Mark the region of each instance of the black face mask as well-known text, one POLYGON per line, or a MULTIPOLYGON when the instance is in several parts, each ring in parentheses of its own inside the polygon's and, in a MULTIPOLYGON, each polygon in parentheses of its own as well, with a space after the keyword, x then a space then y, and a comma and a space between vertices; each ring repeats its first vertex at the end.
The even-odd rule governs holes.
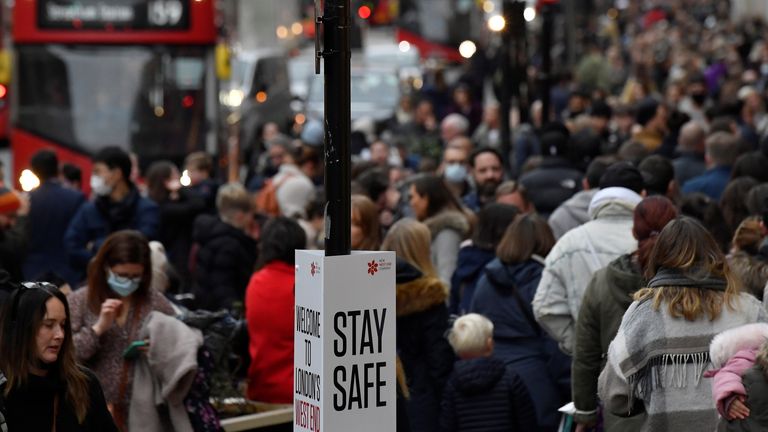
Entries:
POLYGON ((707 98, 707 94, 705 93, 694 93, 690 95, 691 99, 698 105, 703 105, 705 102, 707 98))

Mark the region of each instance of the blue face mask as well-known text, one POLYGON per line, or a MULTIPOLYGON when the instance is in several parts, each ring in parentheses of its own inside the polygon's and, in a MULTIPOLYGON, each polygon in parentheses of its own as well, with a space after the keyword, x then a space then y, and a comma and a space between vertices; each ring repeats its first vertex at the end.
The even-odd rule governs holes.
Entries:
POLYGON ((141 278, 134 278, 134 279, 122 277, 115 274, 110 270, 108 270, 108 278, 107 282, 113 292, 114 292, 122 297, 127 297, 137 290, 141 281, 141 278))
POLYGON ((446 166, 444 172, 444 176, 447 181, 451 183, 461 183, 466 179, 467 175, 467 169, 465 165, 460 163, 451 163, 446 166))

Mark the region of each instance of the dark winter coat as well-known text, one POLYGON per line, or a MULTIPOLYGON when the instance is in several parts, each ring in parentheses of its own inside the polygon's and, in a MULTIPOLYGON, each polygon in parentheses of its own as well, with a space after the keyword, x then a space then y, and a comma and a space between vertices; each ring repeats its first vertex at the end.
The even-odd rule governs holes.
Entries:
POLYGON ((16 219, 15 225, 7 229, 0 229, 0 270, 5 270, 9 274, 11 282, 21 282, 23 278, 22 268, 27 244, 27 233, 28 222, 27 217, 20 217, 16 219))
POLYGON ((455 363, 453 372, 446 386, 440 420, 441 432, 504 432, 535 431, 537 424, 530 395, 524 383, 516 373, 506 367, 503 361, 490 357, 485 357, 466 360, 461 360, 455 363))
POLYGON ((157 205, 154 201, 140 196, 138 191, 134 186, 121 202, 112 202, 109 197, 99 197, 82 205, 70 223, 64 238, 64 243, 75 270, 82 273, 107 237, 114 232, 127 229, 139 231, 152 241, 157 237, 159 226, 159 210, 157 205))
POLYGON ((447 291, 445 285, 435 276, 425 276, 409 264, 399 261, 397 270, 396 300, 397 318, 396 322, 397 348, 407 380, 410 397, 407 402, 407 412, 412 432, 428 432, 437 431, 442 397, 444 388, 452 369, 455 357, 451 348, 444 336, 448 328, 448 311, 446 305, 447 291))
POLYGON ((64 245, 64 237, 68 227, 81 205, 85 202, 85 197, 81 192, 66 188, 56 180, 49 180, 30 193, 30 209, 28 217, 29 226, 33 228, 28 230, 28 244, 27 255, 24 266, 24 276, 26 280, 31 280, 47 272, 54 272, 74 287, 78 282, 78 272, 74 271, 70 265, 67 250, 64 245))
POLYGON ((467 312, 475 292, 477 282, 482 275, 482 272, 486 265, 495 258, 495 254, 493 250, 487 250, 479 248, 473 245, 463 247, 459 250, 456 269, 451 279, 451 287, 449 307, 451 314, 463 314, 467 312))
POLYGON ((570 359, 558 354, 555 342, 545 334, 535 322, 531 304, 543 270, 543 263, 533 259, 519 264, 507 265, 495 258, 485 269, 484 274, 478 282, 470 311, 484 315, 494 323, 495 356, 503 361, 523 379, 531 395, 536 411, 539 431, 555 431, 559 421, 557 409, 567 402, 567 391, 560 387, 566 387, 567 379, 559 384, 569 373, 570 359))
MULTIPOLYGON (((608 264, 608 266, 596 272, 585 292, 576 325, 576 341, 573 359, 572 380, 573 401, 577 410, 576 421, 584 423, 591 423, 597 420, 598 399, 597 394, 598 378, 603 367, 610 343, 615 337, 625 312, 632 302, 633 293, 644 286, 645 281, 638 264, 634 262, 631 254, 621 256, 608 264)), ((635 419, 622 419, 605 413, 605 430, 627 431, 638 430, 642 423, 635 419)))
POLYGON ((160 228, 158 239, 165 247, 169 261, 177 272, 182 276, 184 283, 187 283, 189 256, 192 244, 193 224, 197 216, 205 211, 205 202, 203 198, 193 191, 188 189, 179 189, 179 200, 168 200, 159 204, 160 228))
MULTIPOLYGON (((9 432, 22 431, 51 431, 54 412, 54 398, 57 392, 59 396, 58 413, 56 420, 56 430, 70 432, 109 432, 117 430, 107 406, 99 381, 91 371, 84 369, 88 380, 89 387, 88 392, 90 401, 87 414, 82 425, 78 423, 74 407, 66 400, 64 384, 52 377, 41 377, 29 374, 27 384, 22 388, 14 389, 5 399, 5 414, 9 432)), ((0 388, 4 390, 4 384, 0 388)))
POLYGON ((246 288, 253 270, 256 259, 256 242, 243 231, 223 221, 217 217, 206 215, 200 215, 196 220, 194 226, 193 240, 198 246, 195 256, 193 289, 198 307, 209 310, 216 310, 222 308, 232 308, 233 302, 244 302, 246 288))
POLYGON ((555 157, 546 157, 539 167, 521 176, 519 181, 527 190, 530 198, 538 212, 545 217, 549 216, 558 206, 570 198, 580 190, 583 174, 564 159, 555 157))
POLYGON ((718 431, 723 432, 740 432, 763 431, 768 430, 768 344, 763 344, 756 357, 755 365, 746 371, 742 376, 742 381, 747 397, 745 403, 751 411, 747 419, 728 421, 721 419, 718 427, 718 431))

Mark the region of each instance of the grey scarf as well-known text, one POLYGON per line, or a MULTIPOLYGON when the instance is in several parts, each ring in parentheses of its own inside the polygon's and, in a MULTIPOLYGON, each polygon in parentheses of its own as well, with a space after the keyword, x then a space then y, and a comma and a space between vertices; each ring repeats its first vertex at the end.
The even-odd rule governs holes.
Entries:
POLYGON ((679 269, 661 267, 657 271, 656 275, 648 282, 648 287, 652 288, 673 286, 680 287, 702 288, 720 291, 725 291, 727 287, 727 281, 722 277, 713 275, 705 271, 690 270, 686 271, 679 269))

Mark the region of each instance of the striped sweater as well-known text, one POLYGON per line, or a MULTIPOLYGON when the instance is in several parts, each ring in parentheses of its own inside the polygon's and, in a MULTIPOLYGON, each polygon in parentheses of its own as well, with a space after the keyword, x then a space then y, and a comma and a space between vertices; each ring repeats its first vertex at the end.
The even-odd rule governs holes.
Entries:
POLYGON ((718 320, 710 321, 706 316, 691 322, 670 316, 665 303, 657 310, 653 310, 652 301, 634 302, 625 314, 616 337, 609 347, 607 363, 599 378, 599 394, 607 410, 618 416, 646 416, 641 431, 699 431, 714 430, 717 425, 717 414, 710 390, 710 383, 702 379, 704 371, 711 367, 709 355, 709 345, 714 336, 727 329, 750 323, 768 321, 765 309, 754 297, 747 294, 742 294, 734 301, 735 311, 725 306, 718 320))

